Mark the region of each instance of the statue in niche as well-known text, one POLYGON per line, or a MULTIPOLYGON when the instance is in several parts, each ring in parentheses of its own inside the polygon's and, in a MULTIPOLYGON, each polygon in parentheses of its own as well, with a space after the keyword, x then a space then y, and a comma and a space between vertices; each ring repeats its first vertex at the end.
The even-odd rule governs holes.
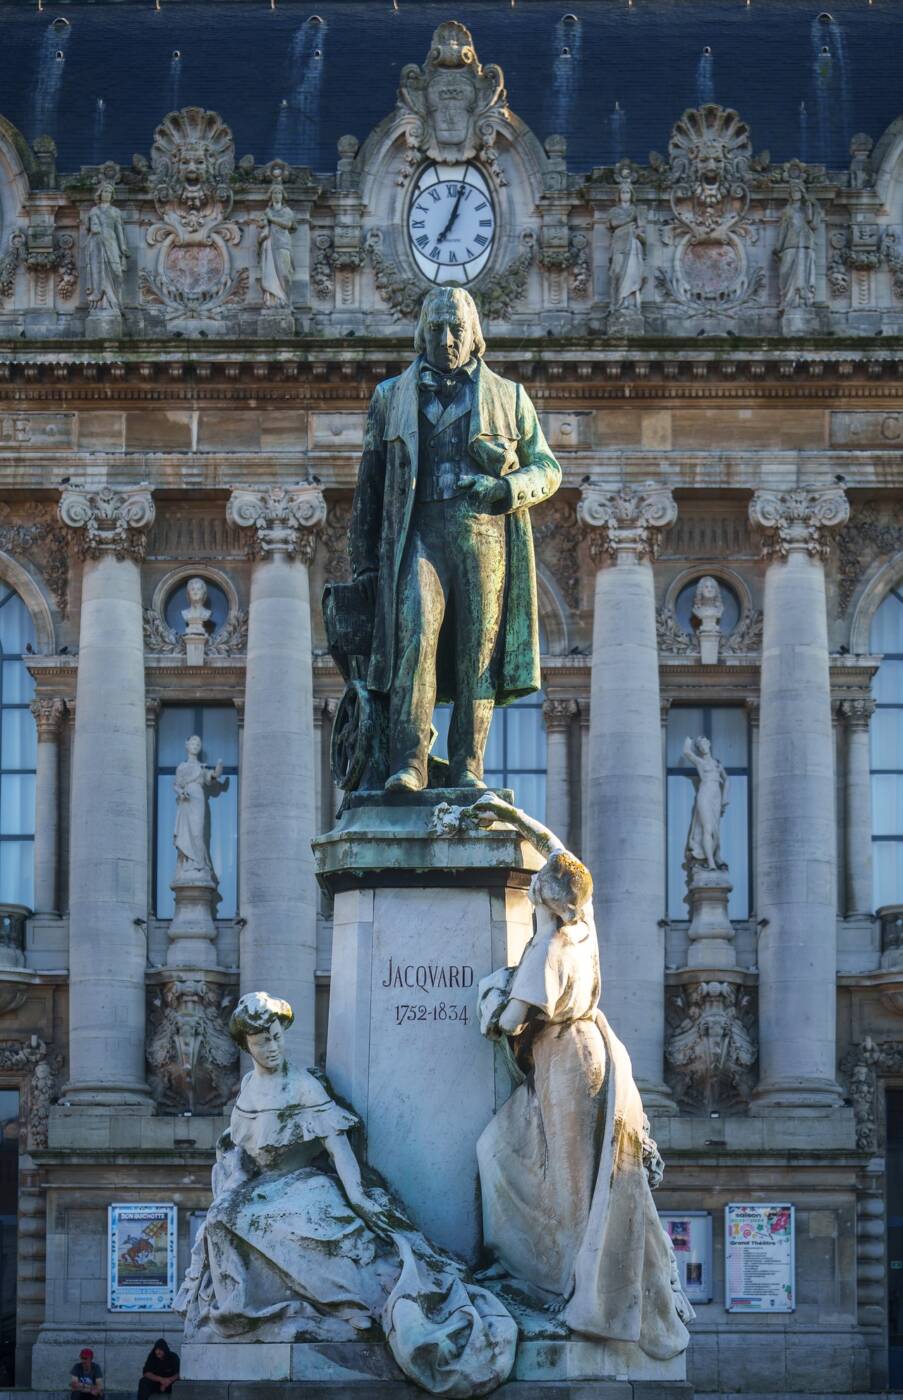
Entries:
POLYGON ((188 580, 186 591, 188 606, 180 612, 186 627, 186 636, 206 637, 209 631, 212 612, 206 605, 208 597, 208 589, 205 580, 199 576, 188 580))
POLYGON ((779 260, 779 289, 780 305, 783 310, 813 306, 816 296, 816 250, 818 223, 817 205, 807 197, 802 179, 791 176, 789 198, 779 224, 775 253, 779 260))
POLYGON ((706 664, 717 662, 721 639, 720 621, 724 611, 724 606, 719 584, 713 576, 705 576, 699 580, 695 591, 691 612, 692 624, 696 630, 700 641, 701 661, 706 664))
POLYGON ((684 742, 683 755, 694 767, 698 775, 694 805, 687 839, 685 862, 688 870, 701 864, 711 870, 727 870, 727 865, 722 861, 720 847, 721 818, 728 805, 729 777, 723 766, 711 753, 710 741, 703 735, 694 741, 688 736, 684 742))
POLYGON ((611 233, 609 265, 611 311, 641 311, 641 290, 645 283, 644 267, 646 239, 639 227, 638 212, 630 179, 623 178, 618 181, 618 203, 611 209, 607 220, 611 233))
POLYGON ((178 765, 174 779, 176 798, 176 815, 173 840, 177 850, 177 865, 174 881, 185 883, 198 878, 217 883, 209 852, 209 816, 208 795, 215 796, 228 788, 228 778, 222 779, 223 765, 221 759, 213 769, 200 762, 202 739, 194 734, 186 740, 186 759, 178 765))
POLYGON ((86 261, 86 297, 92 311, 120 312, 122 287, 129 257, 121 213, 113 204, 114 186, 110 181, 102 181, 97 190, 96 203, 87 216, 86 261))
POLYGON ((503 1382, 513 1366, 518 1331, 512 1317, 492 1293, 474 1283, 462 1265, 431 1245, 411 1224, 399 1203, 375 1177, 365 1183, 348 1135, 358 1124, 357 1116, 333 1100, 321 1079, 290 1064, 285 1056, 284 1033, 294 1016, 287 1002, 257 991, 241 998, 230 1020, 229 1032, 254 1063, 242 1083, 228 1131, 219 1140, 213 1174, 213 1199, 174 1307, 185 1319, 185 1340, 229 1342, 360 1341, 383 1335, 401 1371, 428 1391, 464 1397, 484 1393, 503 1382))
POLYGON ((331 653, 349 685, 335 719, 332 773, 346 791, 360 785, 412 793, 431 785, 483 789, 483 755, 494 708, 540 688, 536 587, 529 510, 556 492, 562 471, 547 445, 533 406, 522 387, 491 372, 483 362, 485 347, 475 302, 462 288, 432 290, 424 300, 415 336, 416 360, 402 375, 379 384, 371 402, 349 531, 353 583, 327 586, 323 610, 331 653), (452 701, 448 765, 439 778, 429 751, 433 737, 432 716, 436 701, 452 701))
POLYGON ((295 213, 285 204, 284 191, 281 182, 274 182, 268 206, 260 223, 258 246, 261 286, 265 308, 282 308, 290 305, 294 272, 292 236, 296 227, 295 213))
POLYGON ((650 1134, 628 1055, 597 1006, 601 984, 590 872, 546 827, 489 792, 469 808, 437 807, 436 830, 508 822, 545 857, 545 864, 533 878, 529 895, 535 907, 535 931, 517 966, 501 969, 480 982, 478 1006, 482 1033, 500 1044, 520 1083, 484 1131, 477 1144, 485 1243, 497 1261, 489 1277, 505 1298, 527 1297, 533 1306, 555 1313, 572 1332, 591 1338, 635 1343, 650 1357, 663 1360, 683 1353, 690 1339, 685 1325, 694 1313, 677 1280, 668 1238, 661 1226, 651 1193, 662 1179, 663 1163, 650 1134))

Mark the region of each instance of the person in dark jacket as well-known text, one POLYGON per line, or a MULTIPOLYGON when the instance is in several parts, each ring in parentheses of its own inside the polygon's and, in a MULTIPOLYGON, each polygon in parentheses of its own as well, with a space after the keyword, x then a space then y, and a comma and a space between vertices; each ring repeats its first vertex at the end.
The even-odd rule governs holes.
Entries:
POLYGON ((143 1373, 138 1385, 137 1400, 147 1400, 150 1396, 160 1394, 168 1395, 179 1378, 179 1356, 170 1349, 164 1338, 158 1338, 145 1361, 143 1373))

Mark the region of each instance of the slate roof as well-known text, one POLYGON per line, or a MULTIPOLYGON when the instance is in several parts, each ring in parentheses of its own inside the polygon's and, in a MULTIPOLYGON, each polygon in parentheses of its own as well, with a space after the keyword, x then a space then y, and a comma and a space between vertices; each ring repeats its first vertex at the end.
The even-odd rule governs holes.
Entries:
POLYGON ((650 148, 665 151, 671 125, 685 107, 712 99, 736 108, 751 125, 754 148, 770 150, 773 161, 793 157, 846 167, 850 136, 864 129, 876 139, 902 109, 903 2, 895 0, 827 0, 829 17, 814 0, 598 0, 302 0, 43 0, 0 0, 0 111, 30 138, 46 130, 57 140, 61 171, 111 158, 128 164, 134 151, 148 154, 155 125, 172 107, 198 103, 218 110, 235 132, 237 155, 252 153, 260 163, 277 156, 324 171, 335 168, 335 140, 348 131, 362 139, 392 109, 401 64, 424 61, 433 29, 443 19, 458 18, 472 29, 480 61, 503 66, 512 107, 541 138, 556 130, 568 136, 570 169, 585 170, 627 156, 645 163, 650 148))

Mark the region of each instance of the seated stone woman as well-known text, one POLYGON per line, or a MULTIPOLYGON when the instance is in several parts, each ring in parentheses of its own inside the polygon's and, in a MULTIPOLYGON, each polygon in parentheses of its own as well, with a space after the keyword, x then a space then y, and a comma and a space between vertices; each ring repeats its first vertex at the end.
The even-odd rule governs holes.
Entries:
POLYGON ((383 1334, 401 1370, 428 1390, 461 1397, 484 1393, 502 1382, 513 1366, 518 1329, 501 1303, 470 1280, 463 1266, 431 1246, 406 1218, 399 1204, 380 1186, 365 1186, 347 1134, 357 1123, 356 1115, 334 1102, 317 1077, 288 1063, 283 1034, 294 1018, 289 1004, 261 992, 242 996, 230 1021, 230 1035, 252 1058, 253 1068, 243 1081, 227 1133, 219 1141, 213 1175, 213 1199, 175 1305, 185 1319, 185 1341, 345 1341, 383 1334))
POLYGON ((546 828, 490 792, 468 810, 482 826, 499 819, 513 825, 547 860, 532 880, 530 896, 535 908, 535 931, 517 966, 493 974, 480 985, 481 1028, 487 1037, 505 1042, 524 1079, 486 1128, 477 1143, 485 1241, 501 1269, 577 1333, 600 1340, 633 1343, 656 1361, 675 1357, 686 1349, 692 1309, 677 1281, 670 1241, 660 1224, 650 1189, 660 1181, 662 1164, 650 1135, 627 1052, 597 1007, 601 984, 590 871, 546 828))

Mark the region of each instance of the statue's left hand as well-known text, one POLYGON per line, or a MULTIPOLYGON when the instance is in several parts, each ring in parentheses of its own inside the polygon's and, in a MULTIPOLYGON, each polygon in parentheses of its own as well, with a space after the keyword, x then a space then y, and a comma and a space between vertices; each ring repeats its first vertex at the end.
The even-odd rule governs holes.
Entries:
POLYGON ((466 475, 459 479, 457 484, 459 489, 468 491, 472 503, 479 509, 485 510, 490 506, 498 503, 507 497, 507 486, 489 475, 466 475))

